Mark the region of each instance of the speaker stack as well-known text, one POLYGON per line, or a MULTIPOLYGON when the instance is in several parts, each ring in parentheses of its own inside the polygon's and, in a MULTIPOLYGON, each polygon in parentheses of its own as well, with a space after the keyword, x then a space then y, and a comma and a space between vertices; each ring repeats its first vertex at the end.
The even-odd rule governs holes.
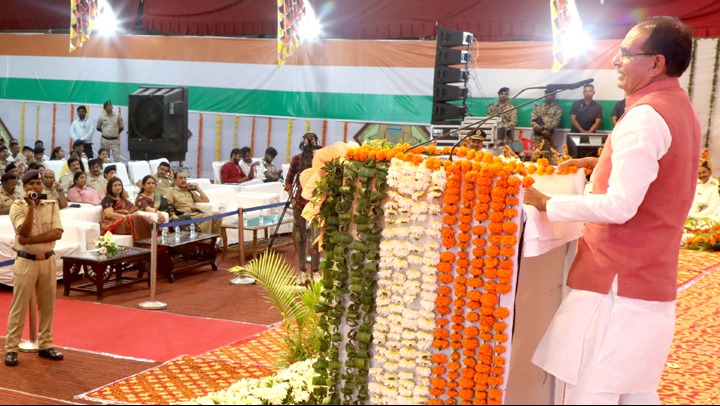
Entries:
POLYGON ((129 123, 128 136, 128 148, 131 160, 148 160, 162 158, 182 163, 185 159, 188 148, 188 87, 141 87, 128 96, 128 119, 129 123))

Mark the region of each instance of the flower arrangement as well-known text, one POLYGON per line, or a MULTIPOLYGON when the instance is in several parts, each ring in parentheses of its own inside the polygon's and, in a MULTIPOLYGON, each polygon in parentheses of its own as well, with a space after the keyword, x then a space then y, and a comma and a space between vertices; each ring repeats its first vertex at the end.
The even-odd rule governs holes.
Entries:
POLYGON ((685 233, 683 237, 683 247, 687 249, 695 250, 716 251, 720 251, 720 223, 709 218, 688 218, 685 223, 685 233))
POLYGON ((95 246, 98 250, 98 254, 103 255, 111 256, 116 255, 119 251, 119 247, 117 243, 113 240, 113 236, 110 232, 106 232, 103 236, 98 239, 95 246))
POLYGON ((314 373, 313 364, 316 360, 314 358, 292 364, 287 368, 278 372, 274 375, 258 379, 243 379, 224 390, 218 391, 199 398, 193 399, 181 404, 206 405, 218 404, 223 405, 264 405, 315 404, 319 403, 313 398, 313 385, 312 381, 314 373))

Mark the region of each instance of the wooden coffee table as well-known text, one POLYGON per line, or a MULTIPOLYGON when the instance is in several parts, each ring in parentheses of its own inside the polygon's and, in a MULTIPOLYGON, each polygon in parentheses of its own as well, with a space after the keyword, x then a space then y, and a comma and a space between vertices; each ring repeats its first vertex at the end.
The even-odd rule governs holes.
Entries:
POLYGON ((150 262, 150 250, 141 248, 129 247, 121 247, 120 251, 112 256, 100 255, 97 249, 78 254, 63 256, 63 274, 64 296, 68 296, 71 290, 85 292, 96 293, 98 300, 102 300, 104 291, 127 285, 145 282, 149 283, 149 278, 141 276, 146 272, 149 276, 150 262), (78 286, 71 285, 74 280, 81 276, 81 272, 91 283, 78 286), (123 276, 122 273, 132 267, 138 268, 138 277, 123 276))
MULTIPOLYGON (((216 242, 219 235, 210 233, 197 233, 192 239, 189 232, 179 232, 180 237, 176 241, 174 232, 170 234, 164 239, 160 236, 156 237, 158 250, 157 259, 157 264, 158 274, 166 274, 170 283, 174 283, 174 274, 180 272, 195 269, 203 266, 210 265, 213 270, 218 270, 217 266, 215 262, 217 254, 216 242)), ((134 242, 137 247, 150 248, 153 237, 134 242)))

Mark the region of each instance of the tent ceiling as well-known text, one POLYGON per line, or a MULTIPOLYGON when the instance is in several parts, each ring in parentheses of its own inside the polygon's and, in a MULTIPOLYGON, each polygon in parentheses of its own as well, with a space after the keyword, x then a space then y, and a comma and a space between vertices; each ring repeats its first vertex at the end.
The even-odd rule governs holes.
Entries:
MULTIPOLYGON (((342 0, 305 0, 311 3, 324 26, 325 37, 351 39, 411 39, 434 37, 436 26, 472 32, 479 41, 551 40, 549 1, 539 0, 468 1, 414 0, 357 1, 342 0)), ((276 35, 277 21, 276 0, 144 0, 142 17, 138 20, 138 9, 142 0, 109 0, 127 32, 179 35, 250 36, 272 37, 276 35)), ((638 18, 651 15, 676 15, 693 27, 696 37, 720 37, 720 2, 714 0, 577 0, 578 10, 586 28, 595 39, 621 38, 638 18)), ((67 30, 69 23, 68 0, 18 0, 12 1, 0 1, 0 30, 38 31, 67 30)))

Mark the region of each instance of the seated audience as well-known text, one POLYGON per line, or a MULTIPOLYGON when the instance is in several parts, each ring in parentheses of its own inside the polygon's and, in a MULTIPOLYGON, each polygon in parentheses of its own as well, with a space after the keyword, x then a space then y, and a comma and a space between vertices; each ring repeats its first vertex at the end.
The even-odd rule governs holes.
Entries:
POLYGON ((141 211, 153 212, 157 213, 161 222, 168 222, 168 214, 172 220, 177 220, 178 217, 174 209, 169 203, 167 199, 156 189, 156 185, 155 178, 151 175, 146 175, 141 181, 140 193, 137 195, 135 204, 141 211))
POLYGON ((50 159, 51 160, 65 160, 65 153, 64 149, 60 146, 54 148, 51 154, 50 159))
POLYGON ((702 161, 698 171, 698 178, 695 195, 693 201, 688 217, 691 218, 700 218, 705 217, 712 218, 720 221, 720 195, 718 192, 718 181, 712 178, 711 164, 707 161, 702 161))
POLYGON ((53 170, 46 169, 43 174, 42 183, 43 181, 43 189, 42 193, 46 195, 46 200, 54 200, 58 202, 60 209, 64 209, 68 206, 68 202, 65 193, 61 184, 56 180, 55 175, 53 170))
POLYGON ((47 160, 45 159, 46 155, 44 153, 45 149, 41 146, 37 147, 35 147, 33 157, 33 161, 31 162, 35 162, 40 164, 44 164, 47 160))
POLYGON ((18 177, 10 173, 5 173, 0 179, 1 184, 0 201, 0 215, 5 215, 9 214, 10 208, 16 199, 14 195, 15 190, 19 182, 18 177))
MULTIPOLYGON (((173 178, 172 170, 169 163, 163 161, 158 165, 156 173, 154 177, 156 186, 156 191, 165 196, 175 186, 173 178)), ((138 187, 142 187, 141 180, 138 185, 138 187)))
POLYGON ((239 165, 245 174, 247 174, 250 180, 257 180, 264 181, 265 179, 264 171, 262 167, 262 163, 259 161, 254 161, 252 156, 250 147, 243 147, 240 151, 241 155, 239 165))
MULTIPOLYGON (((85 142, 82 140, 78 140, 73 143, 73 150, 72 150, 70 155, 77 158, 81 160, 86 160, 88 159, 85 153, 84 152, 85 146, 85 142)), ((83 170, 84 172, 84 167, 83 170)))
MULTIPOLYGON (((174 206, 178 216, 187 215, 194 219, 206 217, 212 215, 203 212, 196 206, 195 202, 210 202, 207 196, 198 185, 187 182, 187 176, 184 172, 180 171, 175 173, 175 187, 166 195, 168 202, 174 206)), ((221 219, 215 219, 210 222, 206 221, 198 224, 200 231, 204 233, 211 233, 220 234, 221 219)))
MULTIPOLYGON (((36 140, 34 146, 36 150, 39 148, 43 148, 43 152, 44 152, 44 142, 41 140, 36 140)), ((42 160, 45 161, 46 161, 50 160, 49 156, 43 153, 42 160)))
POLYGON ((98 159, 100 159, 102 164, 109 163, 111 162, 109 156, 109 152, 108 150, 104 148, 100 148, 98 152, 98 159))
POLYGON ((264 169, 265 182, 283 181, 281 170, 277 170, 272 162, 277 155, 277 150, 272 147, 268 147, 265 152, 265 155, 261 163, 264 169))
POLYGON ((21 199, 25 197, 25 194, 19 174, 20 174, 19 170, 17 167, 15 162, 10 162, 5 169, 5 174, 9 173, 14 175, 17 177, 18 181, 17 185, 13 194, 16 199, 21 199))
POLYGON ((66 192, 73 186, 75 177, 76 174, 82 172, 81 167, 81 163, 79 159, 74 157, 69 158, 67 163, 69 171, 60 178, 60 182, 66 192))
POLYGON ((88 164, 90 172, 87 178, 87 182, 88 186, 94 189, 103 197, 106 191, 107 180, 104 176, 103 172, 101 169, 101 164, 99 158, 94 158, 89 161, 88 164))
MULTIPOLYGON (((5 173, 5 167, 12 161, 9 161, 9 151, 6 146, 0 146, 0 176, 5 173)), ((2 139, 1 136, 0 139, 2 139)))
MULTIPOLYGON (((112 164, 114 165, 109 165, 103 169, 103 175, 107 182, 108 181, 113 178, 116 177, 117 169, 116 165, 112 164)), ((128 192, 123 189, 123 195, 125 198, 129 198, 129 196, 128 192)))
POLYGON ((96 190, 87 186, 87 175, 83 172, 78 171, 74 176, 74 185, 68 190, 67 197, 68 201, 76 203, 85 203, 93 205, 98 205, 102 202, 102 198, 96 190))
POLYGON ((251 173, 247 176, 239 164, 239 163, 242 158, 242 149, 234 148, 231 152, 229 161, 224 164, 221 168, 221 183, 225 184, 232 183, 243 183, 251 180, 254 176, 255 165, 250 169, 251 173))
POLYGON ((124 196, 124 190, 122 182, 119 178, 115 177, 109 180, 107 185, 106 194, 102 201, 102 208, 101 233, 103 234, 109 231, 114 234, 127 235, 132 235, 134 240, 136 241, 148 238, 152 235, 152 220, 137 213, 140 210, 124 196))

